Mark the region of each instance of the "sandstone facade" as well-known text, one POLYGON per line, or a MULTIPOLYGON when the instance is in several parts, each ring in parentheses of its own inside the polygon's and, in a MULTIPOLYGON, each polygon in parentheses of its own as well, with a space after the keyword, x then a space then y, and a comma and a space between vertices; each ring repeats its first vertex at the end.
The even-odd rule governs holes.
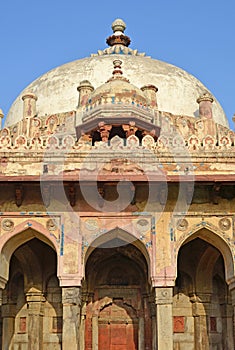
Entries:
MULTIPOLYGON (((76 105, 64 100, 57 106, 56 101, 64 98, 69 91, 64 92, 46 75, 30 85, 20 96, 13 105, 5 126, 0 132, 0 236, 1 348, 15 350, 65 349, 90 350, 179 350, 234 349, 235 263, 234 227, 235 213, 235 156, 234 133, 229 127, 219 103, 202 85, 185 73, 177 78, 171 78, 173 68, 161 65, 163 93, 153 78, 156 62, 128 48, 130 40, 124 33, 125 23, 118 19, 113 25, 113 34, 107 40, 109 47, 86 61, 92 65, 92 75, 88 64, 79 81, 73 81, 72 85, 77 84, 78 96, 76 105), (189 96, 181 94, 182 110, 179 114, 180 100, 175 105, 176 92, 166 95, 167 83, 170 91, 184 83, 184 78, 190 86, 189 96), (45 85, 51 88, 51 103, 49 94, 44 101, 45 85), (96 86, 103 72, 108 79, 96 86), (139 59, 144 66, 137 77, 136 66, 141 67, 139 59), (196 103, 198 113, 191 113, 196 103), (143 74, 153 68, 150 76, 143 74), (113 67, 103 63, 113 61, 113 67), (125 72, 126 61, 129 65, 125 72)), ((74 77, 74 63, 69 70, 69 81, 74 77)), ((51 76, 62 71, 59 67, 51 76)))

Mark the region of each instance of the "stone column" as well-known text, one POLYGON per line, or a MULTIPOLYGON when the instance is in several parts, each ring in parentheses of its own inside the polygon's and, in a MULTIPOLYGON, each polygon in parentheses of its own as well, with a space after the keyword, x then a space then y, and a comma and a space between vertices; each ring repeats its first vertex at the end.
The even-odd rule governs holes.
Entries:
POLYGON ((156 310, 155 295, 151 294, 151 295, 149 298, 149 304, 151 323, 151 330, 148 331, 151 332, 152 337, 151 340, 151 345, 150 349, 157 349, 157 331, 156 314, 156 310))
POLYGON ((62 348, 66 350, 68 349, 79 350, 79 344, 80 312, 81 303, 80 296, 80 287, 63 287, 62 290, 63 315, 63 325, 62 344, 62 348))
POLYGON ((207 322, 207 315, 209 315, 210 306, 211 300, 211 294, 209 293, 204 293, 206 294, 195 295, 191 296, 190 300, 192 303, 192 312, 194 319, 194 349, 197 350, 209 350, 209 332, 207 322))
POLYGON ((146 85, 142 87, 141 86, 141 90, 144 92, 150 103, 150 106, 153 107, 157 107, 157 99, 156 94, 158 90, 158 88, 156 86, 152 85, 146 85))
POLYGON ((138 341, 139 347, 138 345, 138 350, 145 350, 145 324, 143 315, 140 315, 139 318, 139 326, 138 341))
POLYGON ((88 101, 90 96, 94 90, 94 88, 91 83, 87 80, 83 80, 82 82, 81 80, 79 87, 78 85, 77 89, 79 93, 78 107, 82 107, 86 105, 88 101))
POLYGON ((42 292, 38 291, 34 290, 36 291, 29 291, 26 295, 26 299, 28 310, 28 346, 30 350, 42 350, 43 348, 43 326, 44 306, 45 298, 42 292))
POLYGON ((156 316, 153 316, 152 319, 152 349, 157 349, 157 329, 156 316))
MULTIPOLYGON (((229 333, 229 338, 231 338, 231 349, 233 349, 235 344, 235 288, 233 288, 231 289, 229 285, 230 291, 231 299, 233 310, 232 321, 233 319, 232 326, 231 328, 230 326, 229 333)), ((235 283, 233 281, 233 287, 235 287, 235 283)))
POLYGON ((223 349, 234 349, 234 344, 233 325, 233 310, 234 306, 233 306, 227 302, 228 300, 223 301, 223 303, 220 303, 221 314, 222 318, 222 343, 223 349))
POLYGON ((23 118, 30 118, 35 116, 36 114, 36 105, 37 97, 35 94, 28 92, 30 93, 27 93, 22 96, 23 103, 23 118))
POLYGON ((80 349, 78 350, 85 350, 85 328, 86 310, 86 303, 87 299, 86 295, 84 296, 83 297, 81 309, 81 315, 80 328, 79 332, 80 342, 80 349))
POLYGON ((158 286, 155 290, 156 315, 157 321, 157 350, 173 350, 173 317, 172 313, 173 295, 173 287, 167 287, 163 288, 158 286))
POLYGON ((36 105, 37 97, 35 94, 28 92, 30 93, 27 93, 22 96, 23 104, 23 130, 24 135, 29 136, 30 124, 30 119, 36 115, 36 105))
POLYGON ((208 93, 206 92, 197 99, 197 103, 199 104, 199 115, 208 119, 213 119, 212 108, 212 104, 214 100, 212 96, 208 93))
POLYGON ((16 312, 15 303, 8 303, 2 305, 2 317, 3 321, 2 330, 2 350, 9 349, 14 335, 15 329, 15 318, 16 312))
POLYGON ((98 333, 98 315, 94 315, 92 318, 92 350, 98 350, 98 340, 99 342, 98 333))

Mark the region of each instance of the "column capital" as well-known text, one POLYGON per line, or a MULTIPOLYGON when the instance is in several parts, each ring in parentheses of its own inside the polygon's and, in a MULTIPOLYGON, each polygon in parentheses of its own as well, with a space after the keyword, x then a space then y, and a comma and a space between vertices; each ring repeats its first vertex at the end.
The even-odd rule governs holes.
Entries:
POLYGON ((5 277, 0 276, 0 289, 3 289, 1 290, 5 289, 7 283, 7 279, 3 278, 5 277))
POLYGON ((208 292, 204 292, 206 293, 197 293, 197 295, 194 295, 190 297, 190 301, 192 302, 207 303, 211 303, 211 301, 212 293, 208 292))
POLYGON ((231 291, 235 291, 235 276, 233 277, 228 280, 226 280, 227 284, 228 284, 230 292, 231 291))
POLYGON ((10 318, 10 317, 14 318, 16 315, 16 304, 14 303, 9 303, 7 304, 3 304, 1 308, 2 316, 4 318, 10 318))
POLYGON ((206 101, 210 101, 208 102, 213 103, 214 100, 212 96, 209 92, 205 92, 197 98, 197 103, 200 104, 200 102, 206 101))
POLYGON ((173 302, 173 288, 171 287, 156 287, 155 290, 155 303, 158 304, 172 304, 173 302))
POLYGON ((43 293, 40 291, 32 290, 26 293, 26 301, 29 302, 43 302, 45 301, 45 297, 43 293))
POLYGON ((192 309, 193 315, 194 317, 199 316, 205 316, 210 309, 211 305, 211 301, 212 293, 208 293, 210 292, 206 293, 199 293, 190 295, 190 301, 192 304, 192 309))
POLYGON ((33 100, 37 101, 37 97, 34 93, 30 92, 25 93, 22 97, 23 102, 25 99, 35 99, 33 100))
POLYGON ((80 291, 80 287, 63 287, 62 290, 62 302, 63 304, 74 305, 81 305, 81 298, 80 291))

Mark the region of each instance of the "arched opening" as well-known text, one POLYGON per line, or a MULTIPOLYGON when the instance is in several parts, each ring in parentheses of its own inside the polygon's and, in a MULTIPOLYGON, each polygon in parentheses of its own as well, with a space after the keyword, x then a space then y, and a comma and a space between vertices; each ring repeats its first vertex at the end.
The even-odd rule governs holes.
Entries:
POLYGON ((221 251, 202 237, 207 234, 215 235, 211 232, 204 230, 201 235, 198 233, 184 244, 179 250, 177 268, 177 278, 174 290, 173 308, 174 322, 174 344, 175 348, 179 348, 184 347, 190 350, 197 349, 233 349, 232 318, 232 308, 225 276, 225 262, 221 251))
POLYGON ((106 128, 102 126, 90 132, 92 139, 92 145, 95 145, 95 142, 100 141, 102 141, 102 137, 107 139, 109 141, 116 136, 117 136, 122 139, 126 140, 128 136, 133 135, 135 135, 139 140, 139 142, 141 142, 145 134, 145 133, 144 129, 142 129, 138 128, 135 132, 136 127, 132 127, 128 128, 128 133, 126 129, 125 131, 125 126, 116 124, 111 126, 110 130, 107 132, 106 128))
POLYGON ((61 291, 56 273, 57 269, 57 257, 55 251, 47 244, 37 238, 33 238, 18 246, 12 253, 9 265, 9 278, 3 293, 2 316, 2 349, 25 348, 33 348, 33 344, 37 343, 40 348, 46 348, 61 349, 61 332, 62 308, 61 291))
POLYGON ((83 311, 85 314, 85 321, 83 326, 85 330, 85 349, 92 349, 92 344, 97 343, 99 349, 114 350, 112 349, 125 350, 123 349, 136 350, 140 348, 152 349, 151 330, 151 314, 150 310, 151 294, 151 290, 148 281, 148 264, 143 254, 137 247, 136 242, 129 243, 120 238, 116 237, 102 243, 90 252, 89 256, 86 263, 85 276, 83 287, 83 311))

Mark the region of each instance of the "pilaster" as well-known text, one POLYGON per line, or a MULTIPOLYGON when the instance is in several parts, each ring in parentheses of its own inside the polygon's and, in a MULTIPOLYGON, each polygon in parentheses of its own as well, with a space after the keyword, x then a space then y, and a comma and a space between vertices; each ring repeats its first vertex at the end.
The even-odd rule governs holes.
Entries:
POLYGON ((209 313, 211 298, 211 293, 200 293, 200 295, 192 295, 190 299, 192 303, 192 311, 194 319, 194 346, 195 350, 209 350, 209 339, 207 325, 207 316, 209 313))
POLYGON ((26 294, 26 298, 28 309, 28 346, 30 350, 42 350, 43 348, 43 326, 44 306, 45 298, 42 292, 38 291, 30 291, 26 294))
POLYGON ((173 295, 173 288, 171 287, 164 288, 158 287, 160 288, 155 288, 155 294, 156 312, 157 334, 157 350, 173 350, 173 317, 172 313, 173 295))
POLYGON ((62 339, 63 349, 68 349, 79 350, 79 345, 80 313, 81 300, 80 297, 80 287, 63 287, 62 290, 63 315, 63 332, 62 339))
POLYGON ((7 304, 3 304, 1 308, 2 314, 3 323, 2 328, 2 349, 10 349, 11 342, 14 335, 15 327, 15 321, 16 307, 15 303, 8 302, 7 304))

